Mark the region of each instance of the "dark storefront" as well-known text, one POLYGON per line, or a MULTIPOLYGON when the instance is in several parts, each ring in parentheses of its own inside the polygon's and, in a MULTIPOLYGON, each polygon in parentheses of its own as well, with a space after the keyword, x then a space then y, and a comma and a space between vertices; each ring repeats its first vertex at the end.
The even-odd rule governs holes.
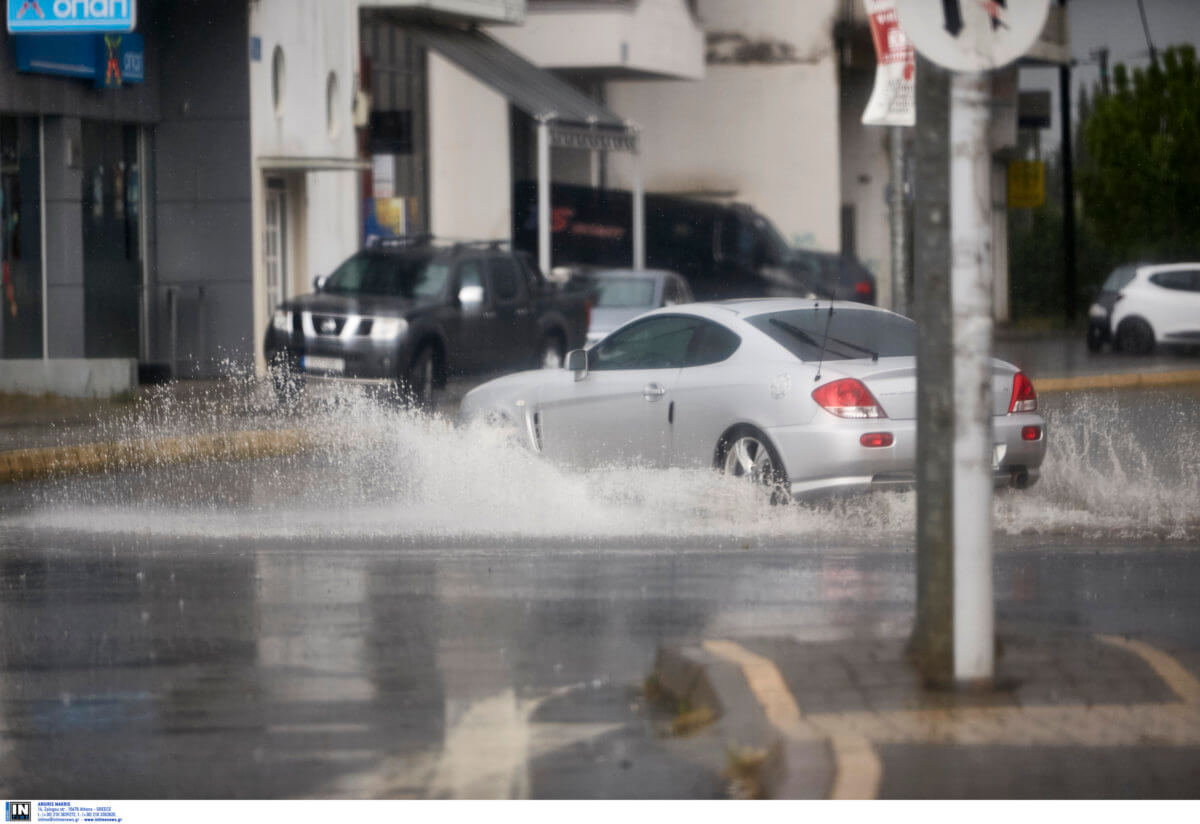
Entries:
POLYGON ((246 0, 144 0, 137 3, 135 32, 81 34, 4 34, 0 53, 0 259, 3 263, 0 316, 0 380, 0 392, 20 375, 78 373, 77 385, 91 387, 96 371, 156 367, 159 375, 210 376, 225 362, 253 365, 250 177, 248 13, 246 0), (223 151, 213 149, 216 135, 223 151))

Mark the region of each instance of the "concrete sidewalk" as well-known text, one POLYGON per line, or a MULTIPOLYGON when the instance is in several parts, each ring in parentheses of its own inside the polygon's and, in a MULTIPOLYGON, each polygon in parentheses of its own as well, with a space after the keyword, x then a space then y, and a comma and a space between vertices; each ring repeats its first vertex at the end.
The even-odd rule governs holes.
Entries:
POLYGON ((705 639, 693 645, 661 647, 651 683, 682 707, 717 718, 715 732, 729 754, 729 767, 745 796, 783 799, 1198 798, 1200 788, 1200 653, 1162 648, 1136 639, 1068 634, 1002 634, 995 689, 982 693, 927 690, 906 658, 904 639, 810 643, 788 638, 705 639))

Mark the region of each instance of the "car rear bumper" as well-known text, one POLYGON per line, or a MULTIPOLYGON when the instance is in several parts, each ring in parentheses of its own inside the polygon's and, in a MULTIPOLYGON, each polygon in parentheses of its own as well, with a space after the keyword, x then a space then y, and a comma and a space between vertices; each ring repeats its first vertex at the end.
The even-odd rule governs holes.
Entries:
MULTIPOLYGON (((788 476, 793 496, 803 498, 878 490, 911 488, 915 484, 917 455, 916 421, 883 419, 843 420, 831 417, 825 425, 768 428, 765 432, 779 452, 788 476), (862 436, 869 433, 889 433, 894 442, 888 447, 866 447, 861 442, 862 436)), ((1046 448, 1046 427, 1044 419, 1036 413, 1022 413, 993 418, 993 480, 996 487, 1026 488, 1038 482, 1046 448), (1023 440, 1021 431, 1028 426, 1040 427, 1037 440, 1023 440)))

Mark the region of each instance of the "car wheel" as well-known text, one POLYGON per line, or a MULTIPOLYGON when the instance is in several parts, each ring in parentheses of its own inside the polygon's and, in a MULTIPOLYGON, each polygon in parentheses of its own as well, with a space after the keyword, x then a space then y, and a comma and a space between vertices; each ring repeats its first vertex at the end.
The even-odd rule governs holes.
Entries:
POLYGON ((543 341, 541 349, 540 364, 541 368, 548 369, 558 369, 562 367, 564 354, 564 347, 560 339, 556 336, 551 335, 546 337, 543 341))
POLYGON ((1121 322, 1117 336, 1118 348, 1129 353, 1139 355, 1147 355, 1154 349, 1155 341, 1153 330, 1145 320, 1136 317, 1126 319, 1121 322))
POLYGON ((417 351, 411 362, 404 381, 404 389, 408 399, 416 406, 423 408, 430 408, 433 404, 436 382, 435 355, 433 346, 424 345, 417 351))
POLYGON ((780 457, 767 437, 753 428, 741 427, 728 434, 718 446, 718 467, 724 474, 745 479, 770 491, 771 503, 783 503, 791 498, 788 492, 786 474, 780 457))
POLYGON ((1100 351, 1103 345, 1105 338, 1104 330, 1097 326, 1089 326, 1086 339, 1086 344, 1088 352, 1096 353, 1100 351))

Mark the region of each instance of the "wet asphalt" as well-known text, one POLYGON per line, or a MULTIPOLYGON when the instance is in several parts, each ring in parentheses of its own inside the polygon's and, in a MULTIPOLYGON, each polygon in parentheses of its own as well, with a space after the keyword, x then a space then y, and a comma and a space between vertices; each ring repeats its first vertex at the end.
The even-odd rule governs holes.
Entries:
MULTIPOLYGON (((871 504, 822 513, 808 533, 789 512, 734 519, 726 533, 680 530, 668 539, 613 533, 594 537, 571 527, 572 512, 556 513, 558 530, 438 538, 406 533, 395 518, 361 533, 343 527, 377 516, 404 485, 376 483, 395 456, 367 448, 350 463, 328 453, 310 461, 256 461, 236 466, 202 465, 15 485, 0 490, 0 791, 5 798, 717 798, 729 794, 721 741, 666 732, 681 707, 655 705, 640 690, 659 644, 750 634, 825 639, 906 636, 911 626, 916 572, 907 520, 875 522, 871 504)), ((1200 525, 1192 505, 1200 488, 1200 397, 1195 387, 1054 394, 1043 399, 1056 449, 1056 472, 1022 497, 1004 496, 997 504, 996 599, 1000 631, 1116 633, 1169 644, 1196 670, 1200 660, 1200 525)), ((1126 782, 1129 796, 1154 797, 1173 776, 1168 762, 1150 777, 1126 782)), ((528 495, 552 497, 554 477, 514 473, 494 484, 536 483, 528 495)), ((955 770, 952 752, 913 753, 913 769, 955 770)), ((1087 797, 1113 783, 1089 773, 1059 794, 1087 797)), ((1195 356, 1166 354, 1145 368, 1196 368, 1195 356)), ((638 487, 640 514, 678 505, 638 487)), ((993 786, 960 788, 963 797, 1012 794, 1000 775, 993 786)), ((482 505, 477 486, 446 511, 465 513, 482 505)), ((120 413, 100 426, 115 438, 132 432, 120 413)), ((887 795, 905 797, 905 775, 889 773, 887 795)), ((257 421, 257 402, 247 399, 231 411, 257 421)), ((231 409, 223 396, 212 401, 214 427, 231 409)), ((997 764, 1022 761, 1020 754, 996 752, 997 764)), ((169 426, 169 409, 150 428, 169 426)), ((420 515, 419 499, 401 514, 420 515)))

